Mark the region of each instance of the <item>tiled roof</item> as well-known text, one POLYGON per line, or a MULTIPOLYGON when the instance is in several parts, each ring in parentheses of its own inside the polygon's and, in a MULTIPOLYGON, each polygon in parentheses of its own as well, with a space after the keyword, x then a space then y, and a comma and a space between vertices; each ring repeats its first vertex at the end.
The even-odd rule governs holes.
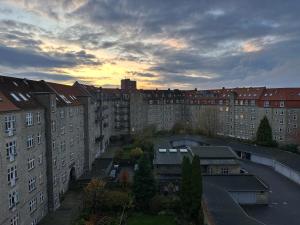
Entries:
POLYGON ((0 91, 0 112, 4 112, 18 110, 20 109, 15 105, 0 91))
POLYGON ((300 88, 272 88, 270 89, 266 89, 261 98, 261 100, 271 100, 269 101, 276 100, 287 100, 296 101, 300 101, 300 88))

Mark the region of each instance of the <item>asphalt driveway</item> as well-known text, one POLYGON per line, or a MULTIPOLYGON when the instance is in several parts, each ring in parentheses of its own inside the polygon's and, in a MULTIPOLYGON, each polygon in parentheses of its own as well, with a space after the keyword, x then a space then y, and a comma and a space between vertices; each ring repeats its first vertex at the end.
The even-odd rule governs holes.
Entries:
POLYGON ((244 207, 245 211, 251 216, 260 221, 268 225, 300 225, 300 186, 281 175, 276 172, 269 167, 261 165, 248 161, 243 161, 241 164, 242 167, 246 169, 249 173, 254 174, 259 177, 267 184, 270 186, 270 202, 269 206, 253 207, 244 207))

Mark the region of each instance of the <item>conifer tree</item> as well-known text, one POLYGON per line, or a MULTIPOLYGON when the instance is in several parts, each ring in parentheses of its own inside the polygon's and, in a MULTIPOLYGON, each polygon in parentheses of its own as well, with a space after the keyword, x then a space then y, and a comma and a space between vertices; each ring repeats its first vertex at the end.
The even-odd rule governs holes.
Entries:
POLYGON ((193 159, 192 161, 191 186, 191 193, 192 197, 191 208, 191 217, 195 224, 198 225, 202 225, 203 223, 202 204, 201 205, 202 197, 202 178, 200 161, 200 157, 196 155, 193 159))
POLYGON ((273 140, 272 135, 272 129, 266 116, 264 116, 264 117, 260 122, 260 124, 257 131, 256 138, 256 143, 260 145, 268 146, 272 146, 276 144, 275 143, 273 140))
POLYGON ((140 209, 145 210, 148 208, 149 201, 153 198, 156 192, 156 186, 154 177, 150 161, 147 155, 143 155, 140 159, 138 164, 138 168, 134 176, 133 192, 135 199, 136 204, 140 209))
POLYGON ((185 216, 189 218, 190 217, 191 205, 192 201, 191 188, 191 165, 190 161, 188 157, 184 156, 182 163, 181 185, 180 192, 180 198, 181 202, 182 210, 185 216))

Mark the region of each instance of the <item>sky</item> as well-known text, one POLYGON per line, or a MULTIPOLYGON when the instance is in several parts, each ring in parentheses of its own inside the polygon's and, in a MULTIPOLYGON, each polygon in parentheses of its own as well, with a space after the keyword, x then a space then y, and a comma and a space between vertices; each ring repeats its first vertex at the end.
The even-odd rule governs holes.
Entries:
POLYGON ((271 87, 289 87, 300 86, 300 0, 228 0, 224 1, 204 0, 90 0, 0 0, 0 75, 11 76, 70 84, 77 80, 82 83, 106 87, 117 87, 120 83, 120 79, 129 78, 138 81, 138 87, 145 89, 155 88, 206 89, 229 87, 264 86, 271 87))

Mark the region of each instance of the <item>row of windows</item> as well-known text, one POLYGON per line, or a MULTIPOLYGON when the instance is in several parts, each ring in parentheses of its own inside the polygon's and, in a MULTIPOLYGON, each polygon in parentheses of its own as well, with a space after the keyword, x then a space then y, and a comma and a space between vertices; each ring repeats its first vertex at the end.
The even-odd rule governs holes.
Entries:
MULTIPOLYGON (((4 124, 5 132, 8 133, 15 130, 16 128, 16 117, 13 115, 7 115, 6 117, 5 115, 4 124)), ((28 112, 27 114, 26 112, 25 123, 28 126, 32 126, 34 123, 34 119, 33 114, 32 112, 28 112)), ((38 112, 36 114, 36 120, 37 124, 40 124, 41 122, 41 114, 42 113, 38 112)))

